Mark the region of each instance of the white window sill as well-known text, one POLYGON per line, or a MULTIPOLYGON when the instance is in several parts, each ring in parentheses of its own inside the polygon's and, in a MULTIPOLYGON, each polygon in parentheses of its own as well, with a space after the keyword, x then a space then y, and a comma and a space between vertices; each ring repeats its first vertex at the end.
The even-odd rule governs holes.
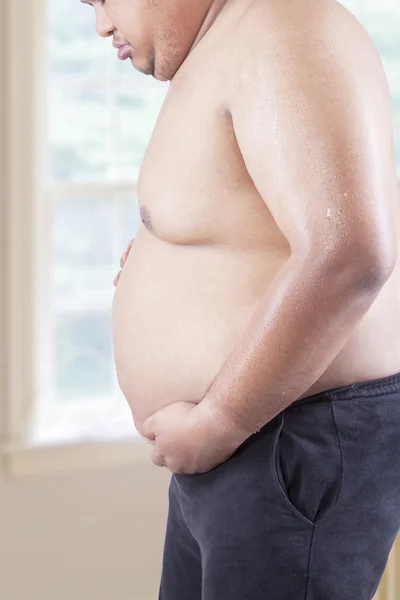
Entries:
POLYGON ((4 466, 9 477, 18 479, 35 476, 106 469, 114 467, 135 467, 135 465, 153 465, 151 459, 152 445, 139 436, 134 436, 125 438, 107 438, 90 441, 73 441, 58 443, 14 443, 6 444, 3 449, 4 466))

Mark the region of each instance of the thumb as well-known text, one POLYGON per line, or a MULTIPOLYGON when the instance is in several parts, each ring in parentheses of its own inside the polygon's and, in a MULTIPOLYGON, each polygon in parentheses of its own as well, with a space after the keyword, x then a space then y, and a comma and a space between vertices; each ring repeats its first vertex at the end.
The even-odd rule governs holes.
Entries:
POLYGON ((157 448, 156 446, 155 446, 152 452, 151 459, 155 466, 162 467, 166 466, 164 462, 164 457, 158 453, 157 448))
POLYGON ((149 418, 141 425, 140 430, 141 435, 151 442, 155 442, 156 437, 154 431, 153 423, 153 419, 149 418))

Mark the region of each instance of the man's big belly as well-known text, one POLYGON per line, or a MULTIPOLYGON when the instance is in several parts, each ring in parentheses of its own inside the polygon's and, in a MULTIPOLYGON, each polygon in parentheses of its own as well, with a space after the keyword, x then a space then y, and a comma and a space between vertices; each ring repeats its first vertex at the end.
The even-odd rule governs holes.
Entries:
MULTIPOLYGON (((135 426, 139 429, 144 420, 163 407, 178 401, 200 402, 241 337, 269 284, 289 257, 285 249, 272 251, 260 250, 244 250, 228 244, 189 245, 168 243, 156 237, 141 225, 115 291, 112 314, 114 355, 119 384, 131 408, 135 426)), ((391 279, 345 346, 322 376, 301 397, 328 389, 386 376, 400 371, 400 314, 398 309, 400 298, 400 264, 391 279)))
POLYGON ((154 412, 174 402, 181 401, 199 402, 204 396, 230 353, 243 333, 269 283, 288 257, 236 251, 228 246, 194 245, 175 245, 160 240, 141 226, 121 275, 115 291, 112 314, 114 355, 119 384, 130 406, 137 427, 154 412))

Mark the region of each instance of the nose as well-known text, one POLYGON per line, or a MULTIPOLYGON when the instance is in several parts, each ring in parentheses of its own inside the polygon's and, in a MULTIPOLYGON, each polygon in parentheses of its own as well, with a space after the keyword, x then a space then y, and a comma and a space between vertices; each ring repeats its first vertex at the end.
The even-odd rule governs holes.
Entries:
POLYGON ((105 10, 98 10, 96 14, 96 31, 99 36, 106 38, 111 36, 115 30, 115 28, 107 16, 105 10))

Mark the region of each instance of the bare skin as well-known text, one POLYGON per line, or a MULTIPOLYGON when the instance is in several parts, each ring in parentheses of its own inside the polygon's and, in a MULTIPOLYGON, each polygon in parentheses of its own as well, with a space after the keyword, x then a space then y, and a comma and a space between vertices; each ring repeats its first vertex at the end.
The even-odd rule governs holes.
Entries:
MULTIPOLYGON (((208 395, 229 356, 236 350, 268 289, 270 346, 283 339, 303 346, 303 356, 282 369, 275 413, 284 406, 282 393, 293 400, 325 390, 400 372, 400 264, 397 258, 397 241, 400 237, 400 202, 393 151, 391 107, 382 65, 369 37, 351 14, 333 0, 316 3, 293 2, 287 9, 279 1, 235 0, 208 4, 215 9, 205 27, 199 11, 195 40, 182 46, 191 50, 176 71, 163 63, 159 80, 172 73, 171 84, 143 162, 138 187, 142 224, 121 259, 122 270, 114 280, 113 329, 115 358, 120 386, 130 405, 137 429, 154 441, 156 426, 167 437, 153 415, 161 414, 172 429, 208 395), (296 270, 317 283, 299 290, 297 306, 292 302, 285 317, 286 326, 274 329, 272 305, 285 309, 282 286, 296 270), (317 344, 321 344, 321 363, 317 363, 317 344), (295 58, 308 43, 305 57, 295 58), (306 315, 307 302, 316 307, 306 315), (309 344, 309 360, 304 356, 309 344)), ((163 448, 164 462, 155 463, 182 472, 203 471, 226 459, 263 419, 240 420, 237 433, 205 463, 187 466, 165 461, 167 442, 163 448)), ((232 397, 231 403, 244 415, 244 407, 232 397)), ((229 390, 221 384, 221 398, 229 390)))

